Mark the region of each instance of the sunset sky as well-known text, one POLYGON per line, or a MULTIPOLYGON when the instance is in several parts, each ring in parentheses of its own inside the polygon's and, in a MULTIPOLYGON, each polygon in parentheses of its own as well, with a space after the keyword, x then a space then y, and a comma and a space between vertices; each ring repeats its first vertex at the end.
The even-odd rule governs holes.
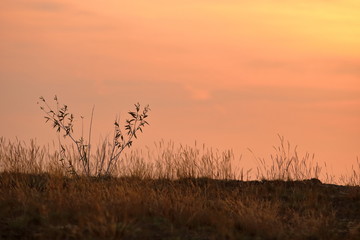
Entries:
POLYGON ((120 116, 124 120, 127 111, 133 108, 133 103, 150 104, 151 110, 149 119, 150 125, 135 145, 145 146, 162 139, 190 145, 195 141, 220 150, 232 149, 239 154, 243 154, 243 161, 252 161, 246 148, 251 148, 258 156, 267 158, 273 151, 272 146, 278 144, 278 133, 297 146, 300 153, 313 152, 320 163, 326 162, 336 172, 348 170, 360 154, 360 0, 288 0, 217 1, 213 0, 154 0, 150 1, 96 0, 2 0, 0 10, 0 135, 10 139, 17 137, 24 140, 35 138, 42 144, 56 139, 56 134, 45 123, 37 102, 39 96, 43 96, 50 101, 56 93, 62 103, 66 103, 78 118, 77 126, 81 126, 80 114, 89 120, 92 106, 95 105, 94 129, 95 133, 94 141, 111 133, 115 116, 120 116))

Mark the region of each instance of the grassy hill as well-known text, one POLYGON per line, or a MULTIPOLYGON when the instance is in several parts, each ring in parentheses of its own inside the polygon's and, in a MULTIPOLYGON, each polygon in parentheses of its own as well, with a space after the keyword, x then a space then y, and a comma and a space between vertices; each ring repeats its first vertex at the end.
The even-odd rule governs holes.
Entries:
MULTIPOLYGON (((56 154, 32 144, 26 145, 0 141, 0 239, 145 239, 189 240, 222 239, 287 239, 327 239, 360 239, 360 186, 356 183, 358 175, 349 176, 350 182, 346 185, 325 184, 316 178, 302 179, 290 179, 289 168, 276 168, 263 170, 269 177, 263 176, 256 181, 232 179, 228 158, 216 160, 216 155, 203 155, 192 149, 168 149, 159 154, 165 162, 147 166, 137 155, 128 156, 129 164, 120 166, 124 171, 113 177, 72 176, 61 167, 56 154), (274 169, 283 171, 274 175, 274 169), (278 175, 285 178, 275 179, 278 175)), ((299 171, 314 172, 294 167, 299 171)))

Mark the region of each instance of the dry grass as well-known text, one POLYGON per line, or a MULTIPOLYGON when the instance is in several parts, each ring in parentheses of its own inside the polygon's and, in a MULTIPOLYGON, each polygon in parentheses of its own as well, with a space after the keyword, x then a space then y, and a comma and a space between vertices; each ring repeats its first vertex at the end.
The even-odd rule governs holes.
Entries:
POLYGON ((343 185, 360 186, 360 161, 358 157, 355 165, 353 165, 350 173, 346 175, 342 175, 340 178, 340 183, 345 184, 343 185))
MULTIPOLYGON (((60 156, 55 152, 51 152, 45 147, 38 147, 34 141, 29 145, 19 142, 9 142, 0 138, 0 239, 241 239, 360 239, 360 187, 323 184, 316 180, 305 180, 290 174, 293 168, 273 168, 270 173, 286 171, 281 174, 259 175, 265 180, 253 181, 241 181, 244 170, 233 168, 231 163, 235 158, 229 151, 223 153, 202 147, 177 146, 173 143, 158 142, 155 148, 144 151, 133 151, 125 155, 113 171, 114 177, 71 177, 61 166, 57 160, 60 156)), ((351 185, 358 185, 358 171, 354 168, 354 175, 348 177, 351 185)), ((108 148, 104 145, 99 148, 93 157, 100 157, 107 153, 108 148)), ((315 172, 304 169, 303 173, 311 174, 304 176, 311 178, 315 172)), ((292 164, 298 161, 290 157, 292 164)), ((282 159, 280 155, 272 159, 282 159)), ((300 166, 306 166, 305 162, 301 162, 300 166)))
POLYGON ((275 153, 270 156, 270 162, 265 159, 257 158, 258 162, 257 173, 257 179, 269 179, 274 180, 278 179, 287 180, 299 180, 313 178, 320 178, 321 168, 318 163, 314 162, 314 153, 311 157, 309 153, 307 153, 303 156, 299 156, 297 150, 297 146, 292 148, 289 141, 285 141, 284 137, 279 135, 280 142, 280 146, 274 146, 275 153))

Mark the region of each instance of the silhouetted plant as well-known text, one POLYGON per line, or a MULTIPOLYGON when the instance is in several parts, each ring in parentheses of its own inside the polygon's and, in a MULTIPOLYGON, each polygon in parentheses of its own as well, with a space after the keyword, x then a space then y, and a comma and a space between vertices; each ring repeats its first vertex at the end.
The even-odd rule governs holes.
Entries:
POLYGON ((271 161, 267 161, 263 158, 257 158, 251 149, 247 149, 254 155, 255 160, 258 162, 257 173, 256 179, 279 180, 279 179, 286 180, 300 180, 314 178, 319 178, 321 172, 321 168, 318 163, 314 161, 315 156, 313 153, 312 157, 307 151, 304 156, 299 156, 297 150, 297 146, 291 148, 289 141, 285 141, 285 137, 278 135, 280 142, 280 146, 273 146, 275 153, 270 156, 271 161))
MULTIPOLYGON (((98 176, 106 176, 110 175, 112 167, 115 165, 124 149, 132 147, 133 139, 137 137, 137 132, 143 132, 143 127, 148 124, 146 119, 150 110, 149 105, 145 106, 142 111, 139 103, 135 103, 135 111, 130 111, 128 112, 131 118, 126 120, 125 128, 126 136, 123 133, 120 127, 119 120, 115 118, 114 127, 114 134, 111 146, 111 152, 108 161, 105 161, 105 158, 95 159, 95 165, 90 165, 91 147, 91 134, 94 109, 93 107, 92 111, 89 130, 88 142, 84 139, 83 135, 79 138, 74 137, 74 115, 68 111, 68 105, 63 105, 61 106, 56 95, 55 95, 54 100, 56 103, 56 110, 53 110, 44 97, 40 97, 41 102, 37 102, 40 104, 40 109, 46 114, 44 117, 47 122, 51 122, 56 131, 63 134, 64 138, 70 138, 73 143, 75 143, 77 151, 79 155, 78 159, 82 167, 82 171, 85 175, 89 176, 95 173, 98 176), (96 168, 92 170, 92 166, 96 166, 96 168)), ((60 160, 63 166, 67 168, 70 173, 75 176, 79 175, 75 167, 73 162, 70 157, 66 157, 66 148, 60 141, 60 150, 61 158, 60 160)))

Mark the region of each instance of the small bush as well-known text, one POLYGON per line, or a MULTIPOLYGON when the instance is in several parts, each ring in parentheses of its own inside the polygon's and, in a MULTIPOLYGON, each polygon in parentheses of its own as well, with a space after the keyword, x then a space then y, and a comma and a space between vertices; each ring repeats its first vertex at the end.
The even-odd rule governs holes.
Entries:
MULTIPOLYGON (((145 106, 142 110, 139 103, 135 104, 135 111, 130 111, 128 112, 131 118, 126 120, 125 128, 126 136, 120 128, 119 120, 115 118, 114 127, 114 134, 112 142, 107 143, 111 146, 111 152, 108 159, 102 158, 95 158, 95 163, 91 163, 91 135, 94 107, 93 107, 91 116, 88 139, 86 140, 83 135, 79 138, 74 137, 74 115, 68 111, 68 106, 60 104, 56 95, 55 95, 54 100, 56 104, 56 109, 52 108, 47 102, 44 97, 40 97, 40 102, 38 102, 40 108, 45 114, 46 122, 50 122, 56 131, 63 134, 64 138, 68 138, 75 144, 78 156, 76 159, 80 164, 82 169, 82 174, 89 176, 94 174, 97 176, 106 176, 110 175, 112 169, 119 159, 120 155, 127 148, 131 148, 134 138, 136 139, 139 131, 142 132, 145 125, 148 125, 147 118, 150 110, 149 105, 145 106)), ((66 147, 60 143, 61 164, 66 167, 71 174, 78 176, 79 172, 75 165, 73 158, 67 155, 66 147)))

